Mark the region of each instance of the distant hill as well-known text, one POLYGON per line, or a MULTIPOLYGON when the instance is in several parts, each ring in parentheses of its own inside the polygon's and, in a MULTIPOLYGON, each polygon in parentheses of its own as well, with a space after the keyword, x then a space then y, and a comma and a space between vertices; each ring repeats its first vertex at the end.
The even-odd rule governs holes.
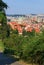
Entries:
POLYGON ((21 15, 17 14, 13 15, 9 15, 7 14, 6 16, 18 17, 23 17, 21 16, 26 17, 26 15, 21 15))

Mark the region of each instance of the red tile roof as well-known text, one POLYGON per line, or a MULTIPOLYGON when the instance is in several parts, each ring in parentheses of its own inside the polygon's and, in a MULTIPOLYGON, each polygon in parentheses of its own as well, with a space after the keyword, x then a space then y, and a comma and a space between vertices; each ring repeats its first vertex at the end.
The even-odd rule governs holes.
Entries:
POLYGON ((40 32, 40 25, 39 24, 31 24, 31 25, 26 23, 19 24, 17 22, 9 22, 7 24, 9 24, 13 30, 17 29, 19 33, 22 33, 23 32, 22 26, 25 26, 25 28, 24 28, 26 31, 28 31, 28 32, 32 32, 32 31, 34 28, 35 32, 37 32, 37 33, 40 32), (21 25, 23 25, 21 26, 21 25))
POLYGON ((32 32, 33 28, 32 27, 28 27, 26 30, 26 31, 31 32, 32 32))

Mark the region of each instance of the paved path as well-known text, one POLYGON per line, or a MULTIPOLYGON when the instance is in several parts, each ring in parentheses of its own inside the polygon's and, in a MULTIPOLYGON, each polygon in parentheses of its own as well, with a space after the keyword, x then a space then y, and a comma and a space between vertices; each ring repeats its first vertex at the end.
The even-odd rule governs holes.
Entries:
POLYGON ((4 55, 4 54, 0 52, 0 65, 20 65, 18 61, 19 60, 15 58, 10 56, 4 55))

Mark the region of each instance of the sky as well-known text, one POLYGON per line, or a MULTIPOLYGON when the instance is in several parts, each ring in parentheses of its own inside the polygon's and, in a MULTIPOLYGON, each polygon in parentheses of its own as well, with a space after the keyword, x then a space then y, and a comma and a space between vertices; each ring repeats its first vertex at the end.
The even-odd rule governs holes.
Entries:
POLYGON ((7 2, 8 7, 6 11, 6 14, 28 14, 26 15, 31 14, 44 14, 44 0, 3 0, 6 4, 7 2))

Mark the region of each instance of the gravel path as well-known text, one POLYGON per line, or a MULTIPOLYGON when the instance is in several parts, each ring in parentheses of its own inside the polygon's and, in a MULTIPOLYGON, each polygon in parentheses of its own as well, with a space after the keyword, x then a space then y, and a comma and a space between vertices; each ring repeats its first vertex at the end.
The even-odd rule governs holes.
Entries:
POLYGON ((0 65, 20 65, 18 61, 19 60, 15 58, 10 56, 4 55, 4 54, 0 52, 0 65))

